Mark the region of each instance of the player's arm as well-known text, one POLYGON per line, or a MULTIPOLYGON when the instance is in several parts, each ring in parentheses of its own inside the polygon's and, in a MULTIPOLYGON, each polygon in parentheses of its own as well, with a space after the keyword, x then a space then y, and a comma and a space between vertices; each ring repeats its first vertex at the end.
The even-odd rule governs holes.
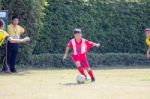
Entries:
POLYGON ((70 49, 71 48, 67 46, 66 49, 65 53, 63 57, 63 61, 64 60, 66 59, 70 49))
POLYGON ((150 46, 147 50, 147 58, 150 58, 150 46))
POLYGON ((99 43, 95 43, 87 40, 88 41, 86 41, 88 46, 90 47, 88 48, 91 48, 95 46, 96 47, 100 47, 100 44, 99 43))
POLYGON ((65 53, 63 57, 63 61, 64 60, 66 59, 70 49, 71 47, 72 49, 72 45, 71 40, 67 45, 65 53))
POLYGON ((26 37, 22 39, 13 39, 13 38, 9 36, 7 37, 8 41, 10 41, 12 43, 21 43, 25 42, 30 41, 30 38, 28 37, 26 37))
POLYGON ((93 43, 93 46, 98 47, 100 47, 100 44, 98 43, 93 43))

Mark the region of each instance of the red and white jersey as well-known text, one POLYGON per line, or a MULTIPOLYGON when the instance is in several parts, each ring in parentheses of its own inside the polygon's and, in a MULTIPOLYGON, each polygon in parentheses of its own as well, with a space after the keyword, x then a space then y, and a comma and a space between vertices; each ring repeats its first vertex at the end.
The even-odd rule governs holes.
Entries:
POLYGON ((86 54, 84 53, 89 52, 87 51, 91 48, 93 48, 94 43, 87 40, 83 38, 82 39, 80 42, 76 42, 76 40, 74 39, 70 40, 70 41, 67 46, 68 47, 69 47, 73 49, 72 55, 86 54))

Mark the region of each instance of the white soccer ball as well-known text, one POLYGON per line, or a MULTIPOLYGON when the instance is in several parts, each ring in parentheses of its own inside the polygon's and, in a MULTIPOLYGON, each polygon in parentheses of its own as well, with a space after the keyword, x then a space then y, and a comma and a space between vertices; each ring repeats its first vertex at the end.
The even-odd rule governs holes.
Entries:
POLYGON ((85 82, 86 79, 84 75, 79 75, 76 77, 77 83, 81 84, 85 82))

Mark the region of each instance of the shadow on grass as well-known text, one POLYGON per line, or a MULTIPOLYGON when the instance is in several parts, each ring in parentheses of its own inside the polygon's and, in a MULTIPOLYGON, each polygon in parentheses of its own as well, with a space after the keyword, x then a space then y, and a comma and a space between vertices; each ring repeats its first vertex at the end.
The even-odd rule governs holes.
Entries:
POLYGON ((76 86, 83 85, 90 84, 90 82, 80 83, 81 84, 74 82, 68 82, 70 83, 65 83, 60 85, 69 86, 76 86))
POLYGON ((0 72, 0 76, 23 76, 29 74, 30 74, 32 73, 26 70, 22 70, 15 73, 12 73, 0 72))
POLYGON ((61 85, 68 86, 75 86, 80 85, 80 84, 73 82, 75 83, 72 82, 70 83, 66 83, 61 85))

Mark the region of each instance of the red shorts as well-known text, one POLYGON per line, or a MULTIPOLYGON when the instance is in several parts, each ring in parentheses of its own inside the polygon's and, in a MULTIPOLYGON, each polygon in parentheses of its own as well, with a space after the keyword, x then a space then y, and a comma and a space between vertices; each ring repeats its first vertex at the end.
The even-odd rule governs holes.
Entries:
POLYGON ((72 55, 72 59, 75 64, 78 60, 79 61, 82 67, 85 68, 89 68, 89 62, 88 62, 86 54, 81 54, 77 55, 72 55))

